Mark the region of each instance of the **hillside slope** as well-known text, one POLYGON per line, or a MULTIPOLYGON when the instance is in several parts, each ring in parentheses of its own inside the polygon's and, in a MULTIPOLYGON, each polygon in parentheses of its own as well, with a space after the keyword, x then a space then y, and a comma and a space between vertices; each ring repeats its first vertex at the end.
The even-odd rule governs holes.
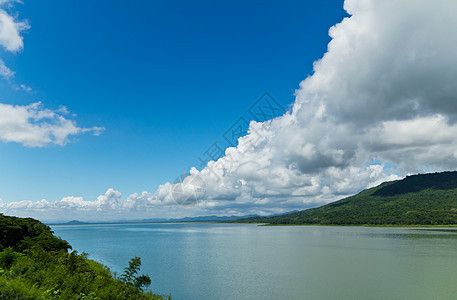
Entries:
POLYGON ((457 224, 457 172, 444 172, 409 176, 402 180, 384 183, 376 187, 365 190, 356 195, 320 207, 274 217, 241 219, 233 222, 283 224, 309 224, 332 225, 452 225, 457 224))
POLYGON ((79 254, 75 251, 68 253, 71 246, 65 241, 55 236, 49 227, 37 220, 5 216, 0 213, 0 299, 90 299, 94 300, 111 299, 130 299, 135 300, 139 299, 164 300, 165 298, 143 290, 150 282, 149 276, 145 275, 137 276, 141 262, 139 257, 133 258, 120 278, 113 275, 108 268, 87 258, 87 254, 79 254))

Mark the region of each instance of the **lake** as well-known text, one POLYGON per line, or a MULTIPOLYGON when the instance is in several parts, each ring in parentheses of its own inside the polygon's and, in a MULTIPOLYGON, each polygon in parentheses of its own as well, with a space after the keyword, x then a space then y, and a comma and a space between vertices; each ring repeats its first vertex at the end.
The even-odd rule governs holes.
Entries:
POLYGON ((455 299, 457 292, 457 229, 448 228, 393 228, 371 227, 281 226, 274 227, 245 224, 222 224, 186 223, 159 224, 59 225, 51 226, 56 235, 66 240, 79 252, 88 252, 90 258, 107 265, 113 271, 121 273, 131 257, 140 256, 142 260, 141 273, 148 273, 153 281, 150 287, 155 293, 167 295, 171 293, 174 300, 261 299, 455 299))

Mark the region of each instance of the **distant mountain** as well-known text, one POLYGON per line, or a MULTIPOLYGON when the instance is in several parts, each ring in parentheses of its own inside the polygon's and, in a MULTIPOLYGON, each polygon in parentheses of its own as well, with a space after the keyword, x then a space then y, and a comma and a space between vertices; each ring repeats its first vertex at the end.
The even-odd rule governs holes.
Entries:
POLYGON ((282 224, 309 224, 332 225, 444 225, 457 224, 457 172, 444 172, 440 173, 426 174, 408 176, 402 180, 383 183, 376 187, 365 190, 356 195, 319 207, 284 215, 269 217, 258 217, 236 220, 231 222, 282 224))
POLYGON ((143 222, 148 222, 165 223, 186 222, 223 222, 232 221, 245 218, 258 217, 258 215, 235 216, 219 216, 211 215, 213 216, 209 216, 187 217, 182 218, 162 219, 145 219, 140 221, 143 222))
POLYGON ((75 225, 86 224, 88 223, 76 220, 71 220, 73 221, 70 221, 64 224, 69 225, 75 225))
POLYGON ((192 222, 223 222, 234 221, 239 219, 259 217, 258 215, 231 216, 230 216, 202 216, 194 217, 174 218, 169 219, 161 218, 156 218, 136 220, 128 220, 106 221, 95 221, 85 222, 77 220, 73 220, 68 222, 47 222, 46 225, 73 225, 96 224, 105 224, 128 223, 169 223, 192 222))

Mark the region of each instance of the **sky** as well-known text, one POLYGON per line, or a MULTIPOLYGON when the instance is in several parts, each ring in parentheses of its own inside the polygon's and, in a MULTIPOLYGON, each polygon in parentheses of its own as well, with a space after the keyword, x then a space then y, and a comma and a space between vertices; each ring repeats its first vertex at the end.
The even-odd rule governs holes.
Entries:
POLYGON ((427 1, 423 0, 269 1, 233 1, 229 3, 170 1, 26 1, 0 0, 0 212, 11 215, 35 217, 44 220, 111 220, 216 215, 274 214, 317 206, 334 201, 385 181, 398 179, 409 174, 457 169, 457 84, 457 60, 455 32, 457 4, 449 0, 427 1))

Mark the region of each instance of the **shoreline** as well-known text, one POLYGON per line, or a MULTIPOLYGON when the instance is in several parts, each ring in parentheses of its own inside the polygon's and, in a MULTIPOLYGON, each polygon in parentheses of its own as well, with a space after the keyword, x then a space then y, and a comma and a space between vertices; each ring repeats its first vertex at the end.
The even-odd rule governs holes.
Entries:
POLYGON ((239 222, 235 223, 227 222, 117 222, 97 223, 96 222, 92 223, 68 224, 63 223, 45 224, 51 226, 64 226, 87 225, 117 225, 140 224, 227 224, 254 225, 266 227, 285 226, 321 226, 328 227, 326 226, 337 227, 381 227, 404 228, 457 228, 457 224, 443 225, 430 225, 412 224, 406 225, 384 224, 281 224, 259 223, 251 223, 247 222, 245 223, 239 222))
POLYGON ((428 225, 414 224, 406 225, 384 224, 379 225, 373 224, 280 224, 260 223, 225 223, 228 224, 251 224, 259 226, 269 227, 282 226, 321 226, 325 227, 329 226, 334 227, 381 227, 404 228, 421 228, 419 227, 428 228, 447 228, 445 227, 453 228, 457 228, 457 224, 445 225, 428 225))

